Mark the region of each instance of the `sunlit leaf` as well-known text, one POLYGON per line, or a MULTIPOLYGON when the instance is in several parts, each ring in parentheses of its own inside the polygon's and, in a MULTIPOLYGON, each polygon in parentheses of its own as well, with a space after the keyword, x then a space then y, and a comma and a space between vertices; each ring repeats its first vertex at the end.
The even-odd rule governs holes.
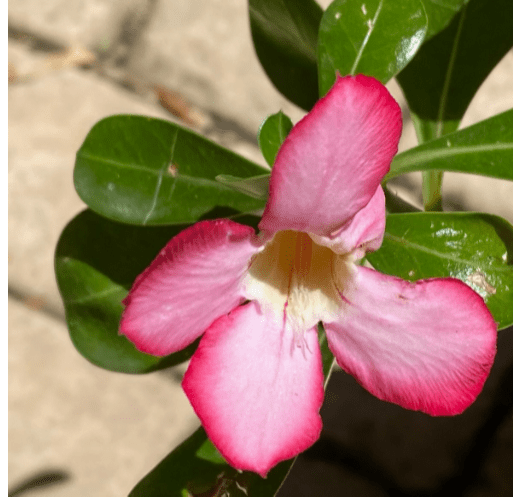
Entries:
POLYGON ((402 70, 414 56, 425 37, 427 28, 427 19, 421 0, 401 0, 397 2, 385 2, 381 0, 334 0, 324 13, 319 29, 318 58, 320 95, 322 96, 332 87, 338 72, 343 76, 350 74, 363 74, 372 76, 385 83, 402 70))
POLYGON ((513 113, 512 109, 471 126, 444 136, 436 140, 430 141, 397 155, 393 160, 390 171, 385 177, 385 181, 402 174, 414 171, 441 170, 476 174, 509 180, 513 180, 513 113))
POLYGON ((221 174, 245 178, 267 173, 265 169, 176 124, 161 120, 132 115, 124 116, 119 115, 104 119, 96 124, 86 138, 77 155, 74 177, 75 186, 79 195, 92 210, 108 218, 121 222, 139 225, 159 225, 193 223, 203 216, 211 217, 214 210, 226 208, 228 214, 253 211, 263 207, 263 202, 226 187, 214 178, 221 174))

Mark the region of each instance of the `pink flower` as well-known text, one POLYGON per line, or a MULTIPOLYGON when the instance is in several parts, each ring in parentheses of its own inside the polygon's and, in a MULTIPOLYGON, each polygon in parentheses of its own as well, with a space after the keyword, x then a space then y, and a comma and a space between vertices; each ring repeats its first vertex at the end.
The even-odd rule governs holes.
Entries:
POLYGON ((489 373, 496 350, 497 327, 482 298, 461 281, 449 278, 424 280, 412 283, 354 264, 367 252, 380 248, 385 228, 385 198, 380 184, 396 152, 402 126, 400 109, 383 85, 373 78, 362 76, 338 78, 330 92, 294 127, 280 149, 272 171, 268 203, 259 226, 261 233, 226 219, 199 222, 174 237, 135 282, 125 301, 121 330, 141 351, 162 356, 181 350, 203 335, 181 384, 209 437, 231 466, 265 475, 274 465, 305 450, 318 439, 322 426, 319 411, 324 397, 322 365, 316 325, 322 321, 330 347, 339 365, 377 398, 434 415, 459 414, 476 399, 489 373))

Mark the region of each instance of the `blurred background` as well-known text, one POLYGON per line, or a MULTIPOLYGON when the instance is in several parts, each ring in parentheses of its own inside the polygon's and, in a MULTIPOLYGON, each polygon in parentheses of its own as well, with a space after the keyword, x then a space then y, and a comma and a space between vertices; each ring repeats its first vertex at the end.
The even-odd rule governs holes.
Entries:
MULTIPOLYGON (((199 425, 180 387, 183 366, 142 377, 111 373, 91 365, 76 352, 69 338, 62 305, 54 279, 53 254, 59 235, 69 220, 85 208, 73 189, 72 178, 75 154, 92 126, 101 118, 118 113, 134 113, 174 120, 263 165, 264 161, 255 143, 258 128, 265 117, 282 109, 295 123, 304 113, 284 99, 270 83, 257 60, 250 37, 247 0, 46 0, 12 0, 8 6, 9 112, 9 496, 123 496, 170 451, 199 425)), ((481 397, 463 415, 452 418, 433 418, 376 400, 343 372, 333 373, 323 410, 324 432, 319 442, 299 458, 280 495, 286 496, 445 496, 508 496, 512 494, 512 329, 500 332, 497 359, 481 397)), ((444 190, 445 208, 494 212, 512 222, 512 183, 492 179, 446 173, 444 190)), ((463 121, 463 127, 508 109, 513 106, 512 51, 506 55, 479 90, 463 121)), ((420 175, 408 175, 393 185, 409 201, 420 203, 420 175)), ((404 107, 405 127, 400 147, 403 151, 416 143, 408 113, 404 107)), ((401 105, 405 103, 394 81, 387 85, 401 105)))

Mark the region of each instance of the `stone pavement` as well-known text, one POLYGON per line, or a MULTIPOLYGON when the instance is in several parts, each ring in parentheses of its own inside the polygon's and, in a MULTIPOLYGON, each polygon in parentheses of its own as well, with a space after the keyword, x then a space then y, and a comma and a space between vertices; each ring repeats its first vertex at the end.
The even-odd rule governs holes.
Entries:
MULTIPOLYGON (((66 223, 85 207, 71 185, 74 155, 91 127, 101 118, 115 113, 135 113, 164 118, 190 125, 212 139, 260 163, 262 159, 256 145, 256 132, 264 117, 281 109, 296 121, 304 114, 275 91, 257 61, 250 39, 246 0, 217 1, 115 0, 17 0, 9 4, 9 228, 9 484, 12 495, 70 496, 121 496, 197 426, 197 421, 179 386, 179 370, 143 376, 129 376, 107 372, 89 364, 73 348, 65 326, 63 309, 54 279, 53 254, 57 240, 66 223)), ((408 440, 402 427, 411 422, 426 441, 411 450, 428 452, 445 428, 442 423, 433 431, 408 413, 368 399, 345 374, 337 373, 332 381, 325 412, 326 440, 302 460, 302 474, 319 474, 320 483, 332 478, 353 486, 352 495, 384 495, 392 485, 402 490, 433 488, 449 476, 457 465, 443 454, 470 444, 479 429, 479 419, 487 419, 493 413, 492 388, 472 421, 461 423, 468 427, 456 442, 441 444, 425 467, 434 467, 430 472, 416 468, 405 451, 408 440), (343 397, 350 399, 339 419, 332 407, 346 402, 343 397), (358 468, 359 461, 371 461, 372 473, 358 468), (402 455, 391 459, 385 455, 392 447, 402 455), (377 468, 384 468, 385 481, 375 478, 377 468), (327 461, 323 454, 340 453, 339 459, 327 461), (337 460, 349 463, 347 472, 337 460)), ((444 197, 454 205, 497 213, 512 221, 512 189, 510 183, 447 174, 444 197)), ((512 107, 512 54, 508 54, 481 88, 463 122, 467 125, 512 107)), ((496 491, 503 480, 507 492, 509 473, 503 479, 492 452, 509 464, 510 422, 507 413, 495 428, 496 435, 481 467, 496 491)), ((495 386, 509 369, 510 331, 505 332, 495 386)), ((411 175, 398 183, 403 195, 418 201, 418 175, 411 175)), ((414 145, 414 135, 408 118, 400 148, 414 145)), ((305 495, 292 478, 287 485, 286 495, 305 495)), ((395 83, 390 82, 391 90, 402 104, 403 100, 395 83)))

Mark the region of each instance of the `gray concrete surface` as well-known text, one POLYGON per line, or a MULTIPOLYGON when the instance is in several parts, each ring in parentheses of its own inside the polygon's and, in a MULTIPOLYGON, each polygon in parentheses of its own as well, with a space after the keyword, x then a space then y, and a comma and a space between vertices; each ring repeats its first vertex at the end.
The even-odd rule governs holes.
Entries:
MULTIPOLYGON (((179 386, 176 375, 168 372, 138 377, 108 373, 89 364, 72 347, 63 318, 63 309, 54 279, 53 254, 59 234, 69 220, 84 207, 71 185, 74 155, 91 127, 101 118, 116 113, 136 113, 178 120, 159 105, 154 87, 159 84, 182 95, 196 128, 207 136, 258 162, 263 161, 254 141, 257 129, 264 117, 281 109, 296 121, 304 114, 275 91, 258 64, 250 38, 245 0, 214 1, 118 0, 51 0, 44 2, 17 0, 9 3, 9 64, 13 81, 8 88, 9 120, 9 306, 9 483, 11 491, 35 477, 46 476, 48 484, 23 494, 47 496, 121 496, 197 425, 196 420, 179 386), (72 47, 83 50, 81 59, 88 67, 78 67, 74 61, 55 54, 72 47)), ((449 201, 466 208, 497 213, 512 221, 512 189, 509 183, 447 174, 445 192, 449 201)), ((508 54, 481 88, 464 121, 467 125, 512 107, 512 54, 508 54)), ((419 175, 412 175, 398 185, 404 197, 419 200, 419 175)), ((405 126, 401 149, 414 145, 414 136, 409 120, 405 126)), ((402 104, 403 100, 394 81, 388 86, 402 104)))
POLYGON ((21 302, 9 299, 9 454, 9 482, 11 489, 38 474, 61 473, 64 477, 62 483, 39 489, 38 496, 126 496, 134 483, 199 425, 180 387, 168 375, 146 375, 132 376, 107 372, 92 365, 81 357, 73 347, 62 319, 29 308, 21 302))

